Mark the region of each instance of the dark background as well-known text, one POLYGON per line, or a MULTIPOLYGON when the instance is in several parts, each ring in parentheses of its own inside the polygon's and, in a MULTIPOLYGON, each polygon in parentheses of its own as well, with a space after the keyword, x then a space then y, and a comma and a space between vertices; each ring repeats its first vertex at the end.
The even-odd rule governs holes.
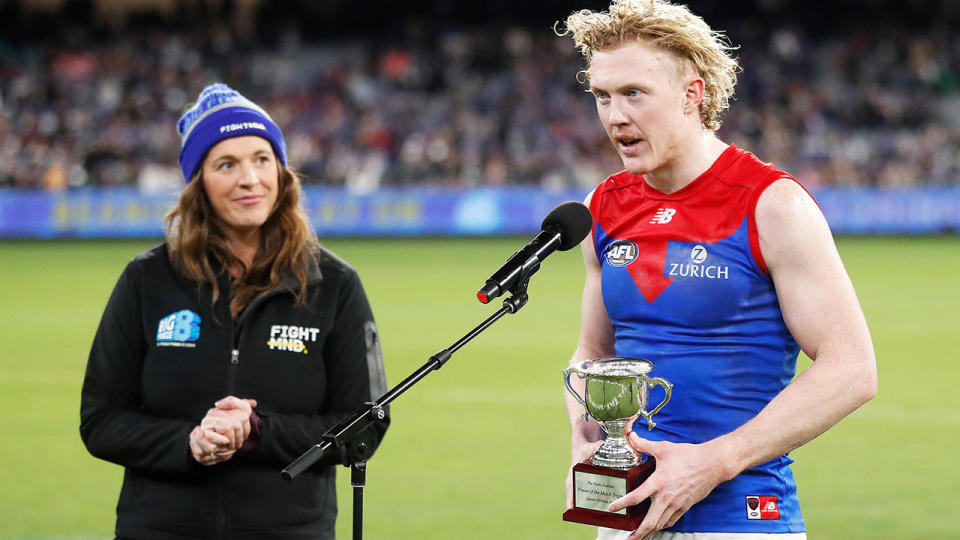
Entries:
MULTIPOLYGON (((218 1, 184 0, 126 2, 117 0, 111 11, 126 13, 123 17, 103 17, 94 0, 35 1, 25 0, 0 0, 0 29, 8 41, 62 40, 79 31, 94 37, 107 37, 120 26, 189 29, 231 20, 240 12, 249 13, 257 38, 268 39, 295 26, 305 35, 321 40, 363 35, 387 38, 409 32, 411 27, 424 24, 462 26, 505 23, 547 27, 578 9, 604 9, 610 4, 602 0, 489 0, 468 2, 455 0, 412 0, 395 2, 343 0, 218 1)), ((761 25, 766 21, 796 25, 811 35, 834 33, 841 29, 852 30, 880 26, 919 31, 934 25, 950 25, 960 21, 960 3, 952 0, 841 0, 834 2, 814 2, 794 0, 691 0, 685 4, 717 27, 720 20, 735 24, 750 20, 761 25)))

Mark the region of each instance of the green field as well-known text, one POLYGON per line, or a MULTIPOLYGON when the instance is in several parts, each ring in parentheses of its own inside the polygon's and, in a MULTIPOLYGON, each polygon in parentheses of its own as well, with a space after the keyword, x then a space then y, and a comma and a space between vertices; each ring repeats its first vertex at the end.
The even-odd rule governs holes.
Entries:
MULTIPOLYGON (((577 340, 582 265, 577 251, 554 254, 532 281, 529 306, 505 318, 454 355, 453 360, 394 402, 393 424, 378 454, 370 462, 366 495, 366 538, 549 539, 592 539, 590 528, 562 522, 563 486, 569 454, 561 375, 577 340)), ((956 449, 960 441, 960 407, 956 396, 960 371, 954 344, 960 332, 960 237, 840 239, 839 246, 864 307, 876 347, 880 369, 879 396, 829 432, 793 454, 810 539, 935 539, 960 537, 960 521, 952 514, 959 501, 960 475, 956 449)), ((0 468, 0 539, 111 538, 121 468, 88 456, 78 436, 79 395, 88 349, 106 299, 125 262, 152 242, 7 242, 0 242, 0 468)), ((473 292, 526 238, 483 240, 339 240, 326 243, 358 268, 380 324, 390 385, 396 383, 497 309, 477 303, 473 292)), ((347 470, 341 468, 339 538, 350 538, 351 504, 347 470)))

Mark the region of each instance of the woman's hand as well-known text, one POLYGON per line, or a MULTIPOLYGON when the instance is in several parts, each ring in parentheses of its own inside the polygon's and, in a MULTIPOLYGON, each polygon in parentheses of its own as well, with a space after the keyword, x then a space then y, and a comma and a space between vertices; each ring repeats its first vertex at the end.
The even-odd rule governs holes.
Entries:
POLYGON ((226 461, 233 457, 235 451, 229 448, 229 439, 221 434, 211 431, 206 431, 197 426, 191 432, 189 438, 189 444, 193 458, 199 463, 205 466, 209 466, 226 461))
POLYGON ((227 446, 234 451, 239 449, 250 434, 250 417, 252 410, 258 403, 253 399, 240 399, 231 395, 216 402, 214 408, 210 409, 200 423, 200 428, 205 431, 211 431, 226 437, 229 441, 227 446))
POLYGON ((250 417, 257 402, 251 399, 241 399, 233 396, 229 396, 215 403, 215 407, 209 410, 198 426, 194 428, 190 435, 190 446, 193 457, 198 462, 206 466, 217 464, 231 459, 250 434, 250 417))

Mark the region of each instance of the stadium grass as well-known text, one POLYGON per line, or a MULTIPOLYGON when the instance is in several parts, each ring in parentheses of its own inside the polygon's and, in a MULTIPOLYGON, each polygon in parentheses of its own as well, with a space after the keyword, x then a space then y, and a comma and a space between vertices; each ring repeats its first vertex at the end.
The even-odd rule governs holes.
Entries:
MULTIPOLYGON (((517 315, 509 315, 454 355, 450 362, 399 398, 393 405, 394 422, 381 449, 369 465, 364 524, 367 538, 457 538, 592 539, 589 527, 561 522, 564 478, 568 464, 568 438, 560 372, 576 343, 583 269, 577 251, 554 254, 532 281, 529 304, 517 315)), ((792 453, 810 539, 934 539, 960 536, 960 524, 953 515, 960 478, 955 449, 960 441, 960 409, 955 398, 960 371, 954 348, 960 316, 960 288, 955 281, 960 262, 960 237, 925 238, 840 238, 839 246, 869 321, 880 364, 880 392, 877 398, 824 435, 792 453)), ((111 538, 122 469, 88 456, 77 433, 80 386, 90 342, 110 290, 126 261, 154 241, 0 241, 0 472, 0 539, 111 538)), ((380 324, 390 385, 395 384, 499 308, 476 303, 474 291, 526 238, 493 239, 332 240, 325 243, 358 268, 380 324)), ((349 470, 339 469, 339 538, 351 538, 349 470)))

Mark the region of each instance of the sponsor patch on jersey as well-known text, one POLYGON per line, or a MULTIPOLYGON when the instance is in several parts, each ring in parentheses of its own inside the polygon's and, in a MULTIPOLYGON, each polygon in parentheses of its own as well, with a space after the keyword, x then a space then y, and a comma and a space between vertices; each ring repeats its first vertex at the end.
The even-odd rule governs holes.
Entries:
POLYGON ((306 354, 310 353, 306 345, 316 342, 319 334, 319 328, 290 325, 272 325, 270 328, 270 334, 266 344, 270 350, 278 350, 306 354))
POLYGON ((746 505, 747 519, 754 520, 779 520, 780 516, 777 496, 768 496, 748 495, 746 498, 746 505))
POLYGON ((195 348, 200 335, 202 319, 197 313, 184 309, 165 316, 159 321, 156 339, 157 346, 195 348))
POLYGON ((702 263, 706 260, 707 256, 707 251, 703 246, 698 244, 692 248, 690 257, 691 261, 698 264, 702 263))
POLYGON ((670 278, 689 278, 714 280, 718 279, 725 280, 730 279, 730 272, 729 268, 720 257, 712 257, 707 246, 711 249, 715 248, 715 244, 697 244, 686 242, 670 241, 668 245, 667 255, 664 270, 664 276, 670 278))
POLYGON ((638 258, 638 247, 634 242, 627 240, 617 240, 610 244, 605 253, 605 257, 609 265, 620 267, 628 265, 638 258))

